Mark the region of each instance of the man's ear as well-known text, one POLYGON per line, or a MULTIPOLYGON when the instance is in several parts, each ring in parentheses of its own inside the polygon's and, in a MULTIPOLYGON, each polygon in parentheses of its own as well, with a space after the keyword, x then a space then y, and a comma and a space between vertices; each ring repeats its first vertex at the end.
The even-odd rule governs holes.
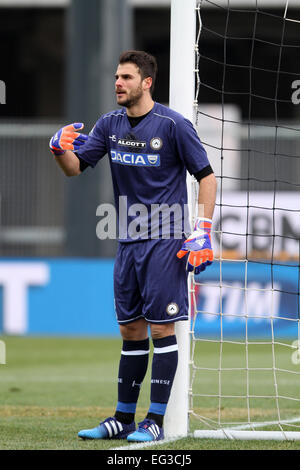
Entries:
POLYGON ((143 80, 144 84, 144 88, 145 90, 147 89, 151 90, 150 89, 152 85, 152 79, 151 77, 147 77, 143 80))

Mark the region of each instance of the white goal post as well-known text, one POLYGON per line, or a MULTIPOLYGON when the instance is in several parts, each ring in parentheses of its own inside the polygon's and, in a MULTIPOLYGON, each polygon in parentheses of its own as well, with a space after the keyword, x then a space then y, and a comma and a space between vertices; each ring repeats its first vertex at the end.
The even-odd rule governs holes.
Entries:
MULTIPOLYGON (((220 269, 220 296, 221 336, 219 340, 208 340, 212 343, 219 343, 220 353, 219 364, 213 367, 209 366, 194 367, 193 358, 197 341, 193 330, 197 314, 213 314, 209 312, 193 311, 194 319, 189 322, 177 322, 176 332, 179 349, 179 362, 165 418, 165 438, 184 437, 189 436, 208 439, 269 440, 300 440, 300 416, 283 418, 281 412, 280 403, 283 399, 290 404, 291 413, 296 410, 291 405, 299 406, 300 400, 297 387, 296 396, 290 396, 287 390, 283 396, 278 391, 277 375, 288 374, 291 382, 299 381, 300 371, 281 368, 276 363, 276 348, 283 347, 291 350, 290 355, 296 349, 300 353, 300 342, 299 338, 300 324, 299 319, 283 318, 295 323, 298 333, 292 346, 275 338, 274 325, 278 318, 274 312, 274 306, 276 298, 276 287, 270 286, 270 321, 272 337, 268 343, 261 341, 249 341, 247 330, 249 315, 247 299, 252 290, 260 291, 265 290, 258 287, 251 287, 247 278, 249 261, 247 255, 243 260, 233 259, 225 260, 222 253, 222 233, 219 229, 220 243, 218 258, 220 269), (224 260, 234 263, 242 261, 245 267, 245 284, 240 288, 245 298, 246 311, 243 315, 246 323, 246 337, 241 341, 224 341, 222 323, 226 316, 222 310, 222 293, 227 289, 233 297, 236 286, 227 286, 222 276, 222 264, 224 260), (213 419, 209 416, 198 416, 202 429, 191 430, 189 426, 189 417, 196 414, 193 410, 193 401, 194 395, 203 400, 212 399, 213 407, 219 407, 219 418, 213 419), (195 385, 194 377, 198 369, 204 374, 217 373, 219 380, 219 388, 216 393, 209 390, 198 394, 192 389, 195 385), (252 421, 251 400, 261 400, 275 401, 275 420, 259 419, 252 421), (234 365, 223 365, 223 345, 230 344, 245 348, 246 365, 242 367, 234 365), (223 421, 220 419, 221 411, 221 399, 231 403, 236 399, 245 401, 246 416, 239 420, 239 416, 223 421), (221 383, 224 374, 229 372, 242 373, 246 384, 241 394, 224 392, 221 383), (265 345, 270 346, 272 366, 265 368, 260 365, 250 366, 248 348, 260 348, 265 345), (273 374, 272 393, 264 393, 262 380, 262 393, 253 393, 249 379, 254 372, 273 374)), ((169 106, 196 124, 198 108, 199 75, 201 71, 197 70, 199 63, 198 45, 201 29, 201 13, 200 6, 205 0, 171 0, 170 77, 170 93, 169 106)), ((190 211, 190 217, 194 216, 195 194, 193 179, 189 175, 187 180, 190 211)), ((192 300, 195 307, 195 280, 191 275, 189 280, 190 316, 192 316, 192 300)), ((210 7, 219 3, 224 10, 229 6, 229 2, 206 0, 210 7)), ((221 119, 215 119, 222 123, 222 133, 226 133, 223 104, 221 119)), ((287 18, 289 0, 285 0, 284 21, 296 21, 287 18)), ((197 286, 206 289, 202 279, 197 286)), ((230 321, 235 317, 231 312, 227 317, 230 321)), ((222 194, 218 202, 221 208, 223 203, 222 194)), ((280 63, 274 66, 279 74, 280 63)), ((274 246, 273 244, 271 265, 273 265, 274 246)), ((277 207, 273 205, 273 218, 277 207)), ((223 152, 223 140, 219 151, 223 152)), ((259 414, 258 406, 253 412, 259 414)), ((261 315, 261 319, 265 320, 267 316, 261 315)), ((234 118, 229 122, 233 123, 234 118)))
MULTIPOLYGON (((171 109, 181 113, 193 123, 195 116, 194 102, 195 92, 195 50, 194 50, 196 34, 196 0, 171 0, 171 30, 170 53, 170 87, 169 104, 171 109)), ((186 436, 188 432, 189 390, 190 379, 189 374, 190 348, 190 322, 186 321, 182 321, 176 323, 176 333, 179 351, 178 365, 165 418, 165 437, 186 436)), ((189 205, 192 204, 191 177, 188 176, 188 193, 189 205)))

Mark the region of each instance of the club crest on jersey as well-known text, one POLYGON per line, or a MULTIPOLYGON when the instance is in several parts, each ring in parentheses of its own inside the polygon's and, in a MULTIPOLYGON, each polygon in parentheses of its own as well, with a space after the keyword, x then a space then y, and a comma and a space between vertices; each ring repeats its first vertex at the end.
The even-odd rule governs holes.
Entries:
POLYGON ((163 144, 162 139, 158 137, 155 137, 151 139, 150 144, 151 148, 154 150, 159 150, 161 149, 163 144))
POLYGON ((130 153, 113 150, 112 149, 110 153, 112 162, 124 165, 137 166, 147 167, 154 166, 160 166, 160 155, 145 154, 139 153, 130 153))

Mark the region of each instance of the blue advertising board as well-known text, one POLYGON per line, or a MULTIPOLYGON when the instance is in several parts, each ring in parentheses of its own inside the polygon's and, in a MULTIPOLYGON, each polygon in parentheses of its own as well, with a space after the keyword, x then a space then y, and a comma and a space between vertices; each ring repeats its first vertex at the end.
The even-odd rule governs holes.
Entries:
MULTIPOLYGON (((114 261, 101 259, 44 259, 30 260, 0 260, 0 332, 4 334, 29 335, 97 335, 115 336, 120 334, 114 311, 113 274, 114 261)), ((251 338, 262 337, 292 337, 297 338, 299 325, 299 266, 293 264, 277 266, 262 262, 245 262, 229 261, 224 263, 215 262, 203 273, 198 276, 195 292, 196 307, 193 308, 193 321, 196 336, 215 339, 231 337, 251 338)))
POLYGON ((194 327, 196 335, 216 339, 234 337, 247 338, 249 340, 264 337, 270 338, 291 337, 297 338, 299 326, 299 266, 295 264, 276 265, 261 261, 251 262, 226 261, 221 263, 214 263, 201 275, 196 278, 197 283, 195 291, 196 306, 194 314, 194 327))
POLYGON ((0 332, 8 334, 52 335, 105 335, 112 336, 120 334, 116 319, 114 309, 113 282, 113 260, 83 259, 40 259, 34 260, 0 261, 0 268, 0 332))

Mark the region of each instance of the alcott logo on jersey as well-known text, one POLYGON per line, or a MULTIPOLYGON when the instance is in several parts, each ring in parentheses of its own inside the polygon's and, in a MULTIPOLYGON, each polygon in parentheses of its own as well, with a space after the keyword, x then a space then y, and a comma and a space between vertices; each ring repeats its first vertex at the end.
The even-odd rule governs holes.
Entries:
POLYGON ((125 165, 138 166, 146 167, 153 166, 160 166, 160 155, 131 153, 118 151, 112 149, 110 153, 112 162, 125 165))
POLYGON ((134 149, 145 149, 147 145, 146 142, 127 139, 118 139, 118 145, 124 146, 126 147, 130 147, 134 149))

